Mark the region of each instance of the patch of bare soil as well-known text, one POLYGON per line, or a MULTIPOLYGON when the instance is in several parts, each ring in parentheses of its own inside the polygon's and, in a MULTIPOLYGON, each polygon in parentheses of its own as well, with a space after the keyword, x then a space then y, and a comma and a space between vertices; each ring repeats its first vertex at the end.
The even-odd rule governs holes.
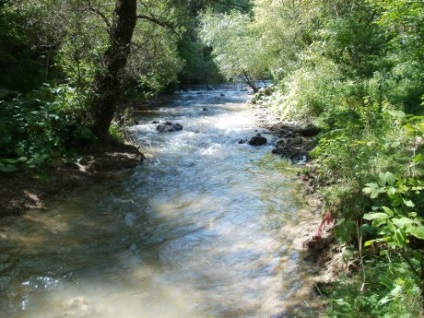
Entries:
POLYGON ((21 171, 9 174, 0 174, 0 217, 10 215, 18 215, 33 209, 41 208, 46 200, 57 194, 67 191, 80 186, 85 186, 103 179, 111 173, 123 169, 134 168, 143 161, 144 157, 142 153, 134 146, 121 144, 108 147, 100 151, 83 154, 76 160, 65 163, 61 163, 47 169, 39 169, 36 171, 21 171))

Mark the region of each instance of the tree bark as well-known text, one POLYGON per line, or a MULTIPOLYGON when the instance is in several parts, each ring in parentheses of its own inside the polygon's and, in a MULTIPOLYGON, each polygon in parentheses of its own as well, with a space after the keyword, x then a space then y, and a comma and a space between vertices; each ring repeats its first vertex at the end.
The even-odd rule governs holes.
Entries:
POLYGON ((109 135, 108 131, 116 111, 118 101, 123 92, 123 79, 124 71, 130 52, 130 45, 137 19, 137 0, 116 0, 114 14, 113 22, 109 31, 110 43, 108 48, 104 54, 103 62, 104 62, 103 68, 96 74, 94 82, 94 101, 92 105, 93 108, 92 113, 94 117, 93 133, 101 144, 107 143, 109 139, 109 135))

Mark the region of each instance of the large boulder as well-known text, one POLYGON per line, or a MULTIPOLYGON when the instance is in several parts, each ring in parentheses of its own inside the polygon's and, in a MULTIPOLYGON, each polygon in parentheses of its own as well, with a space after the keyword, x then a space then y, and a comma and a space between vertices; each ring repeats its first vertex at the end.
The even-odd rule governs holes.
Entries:
POLYGON ((249 141, 249 145, 255 146, 259 146, 263 145, 267 143, 267 139, 264 137, 259 133, 256 136, 252 137, 249 141))
POLYGON ((177 123, 166 122, 158 125, 156 128, 159 132, 170 132, 181 131, 183 128, 183 126, 177 123))

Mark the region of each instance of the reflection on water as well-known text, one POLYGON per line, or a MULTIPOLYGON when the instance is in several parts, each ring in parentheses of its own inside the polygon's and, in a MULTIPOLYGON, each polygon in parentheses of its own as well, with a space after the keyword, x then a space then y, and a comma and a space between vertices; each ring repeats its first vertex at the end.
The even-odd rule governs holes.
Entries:
MULTIPOLYGON (((268 317, 286 312, 293 302, 302 304, 302 290, 310 291, 304 277, 307 269, 300 250, 292 243, 299 233, 294 233, 293 225, 306 218, 295 205, 292 174, 282 162, 269 154, 271 146, 253 147, 237 142, 257 134, 254 114, 244 103, 247 93, 235 87, 217 89, 179 92, 171 104, 146 112, 131 132, 140 143, 147 158, 143 165, 133 170, 118 173, 103 184, 70 194, 66 198, 50 203, 47 210, 30 213, 22 217, 1 219, 0 246, 0 317, 268 317), (158 133, 152 121, 171 121, 184 125, 184 131, 166 134, 158 133)), ((272 136, 260 131, 271 141, 272 136)))

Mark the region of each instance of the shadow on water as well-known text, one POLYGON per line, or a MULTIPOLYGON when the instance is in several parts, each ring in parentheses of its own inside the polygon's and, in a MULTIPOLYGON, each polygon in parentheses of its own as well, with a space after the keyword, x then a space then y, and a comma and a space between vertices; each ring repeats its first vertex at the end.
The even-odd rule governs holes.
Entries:
POLYGON ((2 219, 0 234, 0 317, 278 317, 292 308, 302 311, 304 302, 311 295, 307 277, 310 269, 303 259, 303 253, 296 243, 296 225, 309 216, 296 205, 294 184, 290 177, 292 173, 284 163, 269 154, 271 146, 255 147, 235 142, 255 134, 257 129, 254 114, 243 103, 248 96, 240 88, 227 87, 214 90, 180 92, 171 103, 146 112, 131 130, 134 137, 144 140, 145 164, 133 170, 117 173, 104 184, 75 192, 50 203, 46 210, 32 212, 22 217, 2 219), (184 127, 183 131, 170 134, 159 134, 151 120, 180 122, 184 127))

